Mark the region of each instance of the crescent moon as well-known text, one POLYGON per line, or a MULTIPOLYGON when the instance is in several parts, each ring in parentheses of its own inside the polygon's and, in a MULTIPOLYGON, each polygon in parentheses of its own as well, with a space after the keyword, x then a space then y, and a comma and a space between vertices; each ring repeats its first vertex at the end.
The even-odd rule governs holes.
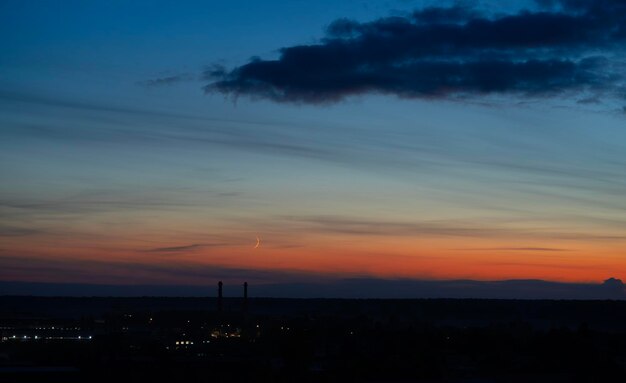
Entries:
POLYGON ((259 247, 261 243, 261 240, 258 235, 256 238, 256 242, 257 241, 255 246, 254 247, 255 249, 259 247))

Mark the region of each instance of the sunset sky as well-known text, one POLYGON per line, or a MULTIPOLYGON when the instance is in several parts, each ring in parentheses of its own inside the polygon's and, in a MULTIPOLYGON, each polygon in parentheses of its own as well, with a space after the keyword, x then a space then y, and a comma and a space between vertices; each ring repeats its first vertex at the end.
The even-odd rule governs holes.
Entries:
POLYGON ((360 277, 375 278, 504 280, 531 279, 566 282, 600 282, 610 277, 626 279, 626 42, 626 4, 616 0, 481 1, 460 3, 435 1, 1 1, 0 7, 0 281, 119 284, 202 285, 221 280, 256 284, 360 277))

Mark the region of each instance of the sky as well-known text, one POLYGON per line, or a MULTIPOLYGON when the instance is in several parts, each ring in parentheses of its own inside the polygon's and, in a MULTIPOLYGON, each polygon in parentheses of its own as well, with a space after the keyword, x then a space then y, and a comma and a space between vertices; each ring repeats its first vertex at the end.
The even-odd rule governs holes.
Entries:
POLYGON ((0 263, 0 281, 120 285, 212 285, 218 280, 259 284, 320 283, 348 278, 493 281, 532 279, 566 283, 599 283, 611 277, 626 280, 626 81, 626 5, 617 0, 567 0, 450 2, 418 1, 89 1, 5 1, 0 2, 0 263))

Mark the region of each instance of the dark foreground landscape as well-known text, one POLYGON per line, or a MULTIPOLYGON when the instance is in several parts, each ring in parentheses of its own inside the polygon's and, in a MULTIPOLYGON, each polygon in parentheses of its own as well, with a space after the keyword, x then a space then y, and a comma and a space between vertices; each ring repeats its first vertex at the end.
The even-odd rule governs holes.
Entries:
POLYGON ((0 382, 107 382, 124 381, 147 382, 386 382, 579 382, 626 381, 626 301, 424 300, 255 299, 225 298, 221 304, 214 298, 53 298, 0 296, 0 382))

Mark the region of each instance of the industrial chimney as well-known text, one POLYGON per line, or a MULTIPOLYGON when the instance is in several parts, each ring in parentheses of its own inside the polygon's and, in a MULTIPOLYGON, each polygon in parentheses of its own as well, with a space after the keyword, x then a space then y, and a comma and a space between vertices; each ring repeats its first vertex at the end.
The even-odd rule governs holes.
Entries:
POLYGON ((248 308, 248 283, 246 282, 244 282, 243 287, 243 309, 244 313, 246 313, 248 308))
POLYGON ((218 293, 217 308, 219 312, 221 312, 223 307, 223 303, 222 301, 223 297, 223 293, 222 291, 223 285, 222 281, 219 281, 218 284, 218 293))

